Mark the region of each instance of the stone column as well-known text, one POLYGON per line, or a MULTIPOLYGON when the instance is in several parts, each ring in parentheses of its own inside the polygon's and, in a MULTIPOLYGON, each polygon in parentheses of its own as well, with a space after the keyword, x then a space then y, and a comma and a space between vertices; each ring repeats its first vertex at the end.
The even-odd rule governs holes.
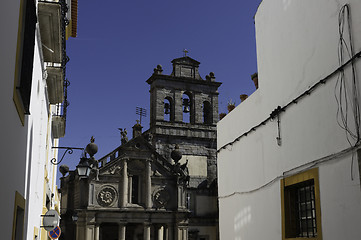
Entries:
POLYGON ((185 208, 185 203, 184 190, 182 186, 178 186, 178 208, 185 208))
POLYGON ((187 227, 183 226, 178 226, 177 229, 177 240, 188 240, 188 234, 187 227))
POLYGON ((189 229, 185 228, 183 230, 183 240, 188 240, 188 230, 189 229))
POLYGON ((91 224, 92 225, 87 225, 85 229, 85 240, 94 240, 95 238, 95 229, 96 231, 95 225, 91 224))
POLYGON ((147 160, 146 162, 145 177, 146 178, 145 181, 145 205, 147 209, 151 208, 152 204, 151 206, 151 160, 147 160))
POLYGON ((164 236, 162 240, 170 240, 169 235, 169 225, 164 225, 163 227, 164 231, 163 232, 164 236))
POLYGON ((99 224, 95 224, 94 229, 94 240, 99 240, 99 224))
POLYGON ((164 229, 162 225, 158 225, 156 226, 157 234, 157 240, 163 240, 163 233, 164 229))
POLYGON ((132 175, 129 175, 128 178, 128 203, 132 203, 132 193, 133 195, 132 188, 132 183, 133 185, 132 179, 132 175))
POLYGON ((123 184, 122 185, 122 190, 123 192, 122 196, 121 207, 126 207, 127 203, 128 195, 128 178, 127 163, 127 159, 123 159, 122 179, 123 184))
POLYGON ((144 240, 150 240, 150 227, 151 227, 149 223, 145 223, 144 226, 144 240))
POLYGON ((87 227, 85 223, 77 223, 76 226, 76 239, 79 240, 87 240, 87 227))
POLYGON ((84 232, 82 228, 78 222, 76 225, 76 238, 77 240, 81 240, 84 238, 82 237, 84 234, 84 232))
POLYGON ((124 223, 120 223, 119 225, 118 232, 118 240, 127 240, 125 239, 126 233, 126 227, 124 223))

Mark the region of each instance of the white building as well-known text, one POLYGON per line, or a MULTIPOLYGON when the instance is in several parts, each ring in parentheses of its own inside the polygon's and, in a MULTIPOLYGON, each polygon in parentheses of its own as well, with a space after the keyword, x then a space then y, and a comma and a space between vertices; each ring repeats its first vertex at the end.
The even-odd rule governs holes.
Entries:
POLYGON ((65 135, 65 118, 66 112, 62 106, 66 97, 64 85, 65 47, 65 39, 76 34, 76 0, 56 1, 5 0, 0 2, 0 31, 5 34, 1 34, 0 54, 2 58, 0 66, 1 79, 0 84, 1 134, 0 143, 2 155, 2 162, 3 170, 0 178, 1 186, 1 239, 48 239, 46 231, 42 228, 42 215, 49 209, 59 210, 58 190, 56 184, 56 166, 50 163, 52 158, 57 158, 58 152, 56 148, 58 144, 58 139, 65 135), (63 18, 62 7, 67 3, 69 10, 66 14, 71 23, 62 28, 63 18))
POLYGON ((361 208, 360 169, 361 162, 360 145, 360 105, 361 49, 361 0, 302 0, 263 0, 255 16, 258 66, 259 88, 243 102, 218 123, 218 170, 220 221, 220 236, 222 240, 291 239, 303 239, 352 240, 361 238, 361 208))

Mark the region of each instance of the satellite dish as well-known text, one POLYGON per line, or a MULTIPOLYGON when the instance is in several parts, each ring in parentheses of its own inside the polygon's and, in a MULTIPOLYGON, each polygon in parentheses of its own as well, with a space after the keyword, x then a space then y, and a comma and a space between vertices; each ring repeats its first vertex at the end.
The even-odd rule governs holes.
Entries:
POLYGON ((60 218, 58 212, 55 210, 50 210, 46 212, 44 216, 43 214, 43 226, 46 231, 51 231, 56 228, 59 224, 59 220, 60 218))

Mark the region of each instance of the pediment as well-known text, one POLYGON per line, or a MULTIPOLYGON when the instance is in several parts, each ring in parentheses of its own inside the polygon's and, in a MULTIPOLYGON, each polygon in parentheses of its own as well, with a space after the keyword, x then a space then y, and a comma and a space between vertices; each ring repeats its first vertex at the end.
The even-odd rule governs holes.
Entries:
POLYGON ((151 167, 153 176, 161 176, 165 177, 169 176, 174 175, 172 170, 173 168, 172 164, 167 161, 163 156, 161 156, 151 144, 141 136, 136 138, 119 147, 104 157, 98 160, 101 164, 101 167, 99 169, 99 175, 121 175, 123 167, 123 163, 126 159, 128 172, 132 174, 139 174, 145 171, 146 165, 146 161, 151 161, 151 167))

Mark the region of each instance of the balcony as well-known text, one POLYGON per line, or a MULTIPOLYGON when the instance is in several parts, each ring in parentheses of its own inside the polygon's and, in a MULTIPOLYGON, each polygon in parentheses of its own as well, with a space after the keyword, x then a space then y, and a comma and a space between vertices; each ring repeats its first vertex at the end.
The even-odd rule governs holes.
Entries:
POLYGON ((50 103, 53 104, 62 103, 64 100, 64 78, 63 69, 59 67, 47 67, 47 71, 48 75, 47 79, 48 95, 50 103))
POLYGON ((53 137, 56 138, 61 138, 65 136, 65 118, 62 116, 58 116, 54 115, 56 116, 52 116, 52 129, 53 137))
POLYGON ((62 39, 61 24, 62 18, 61 11, 61 7, 60 3, 56 2, 50 2, 38 1, 38 17, 42 42, 42 47, 44 59, 45 62, 60 63, 62 62, 62 39))

